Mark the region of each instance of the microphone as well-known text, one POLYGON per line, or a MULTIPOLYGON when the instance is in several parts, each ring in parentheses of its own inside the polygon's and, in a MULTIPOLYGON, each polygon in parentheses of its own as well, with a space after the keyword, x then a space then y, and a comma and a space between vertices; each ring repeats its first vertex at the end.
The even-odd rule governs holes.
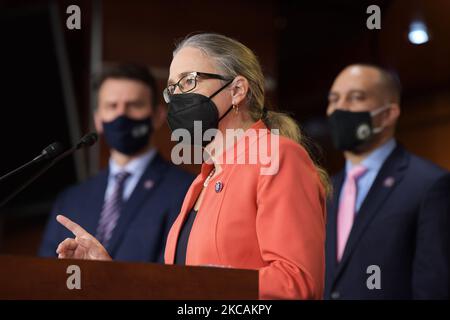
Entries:
POLYGON ((41 151, 40 155, 39 155, 32 160, 17 168, 6 174, 1 177, 0 178, 0 182, 17 173, 18 173, 32 165, 36 163, 42 162, 42 161, 51 159, 61 154, 63 148, 60 142, 54 142, 41 151))
POLYGON ((47 160, 52 158, 58 155, 62 152, 63 147, 62 147, 61 143, 57 142, 54 142, 47 147, 41 151, 41 154, 31 161, 34 161, 39 162, 43 160, 47 160))
POLYGON ((83 147, 89 147, 93 145, 97 142, 98 138, 98 136, 96 132, 92 132, 83 136, 80 140, 76 145, 76 149, 79 149, 83 147))
POLYGON ((98 139, 98 135, 94 131, 83 136, 74 146, 58 156, 54 158, 54 160, 49 164, 49 168, 64 158, 78 150, 85 147, 89 147, 96 143, 98 139))
MULTIPOLYGON (((97 133, 91 132, 82 137, 75 146, 60 154, 53 158, 51 162, 45 166, 22 185, 15 190, 4 199, 0 204, 0 208, 2 207, 23 190, 57 163, 81 148, 89 147, 96 143, 98 139, 97 133)), ((50 148, 53 144, 43 150, 40 156, 47 150, 45 154, 51 154, 53 149, 50 148)), ((57 151, 62 149, 56 148, 57 151)))

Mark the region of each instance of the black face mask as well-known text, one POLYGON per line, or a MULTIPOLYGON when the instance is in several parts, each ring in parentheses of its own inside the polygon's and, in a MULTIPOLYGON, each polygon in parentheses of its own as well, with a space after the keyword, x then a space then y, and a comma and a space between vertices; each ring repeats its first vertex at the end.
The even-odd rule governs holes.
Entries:
POLYGON ((104 133, 106 141, 110 147, 126 155, 132 155, 137 153, 147 146, 151 135, 153 131, 152 121, 150 116, 143 119, 135 120, 123 115, 110 122, 103 122, 104 133))
POLYGON ((385 110, 388 107, 383 107, 371 112, 354 112, 342 110, 335 110, 328 118, 331 134, 334 146, 339 150, 346 151, 353 151, 358 147, 369 141, 374 134, 381 132, 384 128, 373 128, 372 121, 372 117, 380 112, 385 110))
POLYGON ((211 99, 231 83, 233 81, 230 81, 214 93, 209 97, 195 93, 176 94, 171 96, 169 104, 168 117, 167 117, 169 126, 172 131, 179 129, 184 129, 189 132, 191 140, 191 144, 199 144, 194 138, 194 121, 200 121, 202 130, 202 147, 206 146, 210 141, 204 141, 203 139, 205 131, 209 129, 218 129, 219 121, 225 117, 231 110, 232 106, 219 118, 219 113, 216 105, 211 99))

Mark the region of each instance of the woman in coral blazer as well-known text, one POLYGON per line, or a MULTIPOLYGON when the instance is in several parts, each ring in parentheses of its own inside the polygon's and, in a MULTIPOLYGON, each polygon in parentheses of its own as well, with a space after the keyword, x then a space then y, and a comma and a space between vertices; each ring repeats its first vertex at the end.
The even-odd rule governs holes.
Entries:
MULTIPOLYGON (((182 225, 202 190, 205 189, 203 200, 192 227, 186 252, 186 265, 217 265, 238 268, 259 269, 260 298, 301 298, 318 299, 322 297, 324 276, 325 206, 323 189, 313 163, 303 147, 282 135, 279 139, 279 171, 274 175, 261 175, 261 164, 221 164, 222 171, 213 177, 204 189, 204 182, 214 165, 204 163, 200 173, 191 186, 185 198, 180 214, 172 227, 167 240, 165 255, 165 262, 169 264, 174 263, 177 241, 182 225)), ((264 130, 252 144, 245 146, 245 153, 256 144, 271 134, 261 119, 250 128, 264 130)), ((243 136, 238 143, 243 143, 243 136)))
MULTIPOLYGON (((165 253, 165 262, 169 264, 178 263, 190 265, 211 265, 259 270, 259 296, 263 299, 322 299, 324 283, 325 204, 327 184, 327 175, 320 167, 316 166, 301 143, 300 129, 288 115, 268 110, 264 106, 264 78, 258 60, 251 50, 235 40, 216 34, 198 34, 187 38, 176 47, 171 65, 168 86, 164 91, 164 97, 169 106, 168 119, 169 125, 174 132, 181 130, 193 137, 199 122, 207 157, 201 168, 201 172, 191 186, 185 198, 181 211, 168 236, 165 253), (223 142, 231 140, 226 136, 229 130, 242 132, 230 145, 223 142), (216 130, 213 141, 206 145, 205 134, 209 129, 216 130), (269 161, 261 161, 264 148, 269 161)), ((74 232, 77 237, 63 241, 57 249, 60 258, 110 259, 109 255, 97 240, 67 218, 59 216, 57 220, 74 232)))

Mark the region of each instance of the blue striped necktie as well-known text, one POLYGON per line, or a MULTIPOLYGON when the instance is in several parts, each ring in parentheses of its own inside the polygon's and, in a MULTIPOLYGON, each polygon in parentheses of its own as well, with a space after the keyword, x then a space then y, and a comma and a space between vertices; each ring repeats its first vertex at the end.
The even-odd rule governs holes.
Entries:
POLYGON ((100 218, 99 223, 97 230, 96 238, 106 247, 108 243, 112 236, 113 231, 117 224, 123 205, 123 192, 124 186, 126 179, 131 175, 127 172, 123 171, 118 173, 114 176, 115 182, 114 189, 110 197, 106 199, 104 203, 100 218))

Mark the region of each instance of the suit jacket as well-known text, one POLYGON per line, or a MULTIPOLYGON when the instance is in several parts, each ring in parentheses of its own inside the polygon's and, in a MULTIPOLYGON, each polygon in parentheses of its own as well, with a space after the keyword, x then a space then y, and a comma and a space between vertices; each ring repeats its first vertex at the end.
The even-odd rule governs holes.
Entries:
POLYGON ((325 298, 338 299, 447 299, 449 295, 449 253, 450 173, 431 163, 409 153, 403 147, 398 145, 384 162, 355 219, 340 264, 336 259, 337 237, 337 215, 339 195, 345 178, 344 170, 333 178, 334 196, 328 204, 328 215, 326 249, 326 275, 325 298), (378 266, 382 289, 368 289, 367 281, 372 282, 375 278, 368 279, 377 272, 366 268, 372 265, 378 266))
MULTIPOLYGON (((279 171, 272 175, 261 175, 261 164, 236 164, 238 158, 249 154, 250 147, 269 137, 270 133, 262 121, 258 121, 251 129, 261 129, 263 133, 249 143, 245 144, 246 139, 241 138, 233 147, 236 154, 234 164, 221 164, 222 171, 209 181, 204 197, 191 230, 186 253, 186 265, 217 265, 238 268, 259 270, 259 294, 261 298, 321 298, 323 293, 325 225, 325 200, 324 191, 313 163, 307 153, 300 145, 289 139, 279 136, 279 171)), ((166 247, 165 262, 173 265, 178 238, 182 225, 203 188, 203 183, 214 165, 204 163, 200 174, 193 183, 186 196, 180 213, 169 234, 166 247)))
MULTIPOLYGON (((110 241, 106 248, 113 259, 127 261, 156 262, 163 262, 164 247, 168 231, 179 212, 182 201, 194 177, 164 160, 160 155, 156 154, 154 159, 149 163, 138 183, 126 202, 110 241)), ((108 170, 104 170, 94 177, 79 185, 70 188, 59 195, 55 203, 48 222, 39 254, 43 256, 55 257, 57 245, 67 237, 74 237, 69 231, 57 222, 55 218, 57 214, 65 215, 80 225, 90 233, 95 236, 103 204, 107 184, 108 170)))

